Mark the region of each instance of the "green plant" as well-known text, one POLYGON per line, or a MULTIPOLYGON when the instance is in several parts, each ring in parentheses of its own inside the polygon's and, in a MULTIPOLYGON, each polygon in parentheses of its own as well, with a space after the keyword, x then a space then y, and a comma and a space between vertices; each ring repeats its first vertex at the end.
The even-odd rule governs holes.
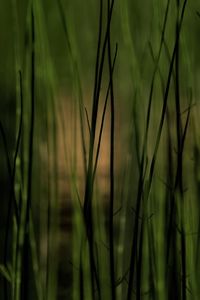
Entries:
POLYGON ((3 115, 0 120, 1 162, 8 188, 3 196, 2 249, 0 253, 0 297, 5 300, 30 299, 50 300, 61 299, 110 299, 115 300, 128 299, 199 299, 199 218, 200 208, 198 199, 200 193, 199 166, 198 101, 200 92, 198 88, 199 64, 196 59, 197 55, 196 29, 199 25, 198 5, 185 0, 170 1, 144 0, 142 8, 138 1, 99 0, 96 4, 89 0, 83 4, 79 1, 67 2, 60 0, 56 3, 36 0, 18 3, 12 0, 12 23, 15 38, 14 45, 15 65, 12 70, 15 75, 13 128, 16 140, 11 142, 3 115))

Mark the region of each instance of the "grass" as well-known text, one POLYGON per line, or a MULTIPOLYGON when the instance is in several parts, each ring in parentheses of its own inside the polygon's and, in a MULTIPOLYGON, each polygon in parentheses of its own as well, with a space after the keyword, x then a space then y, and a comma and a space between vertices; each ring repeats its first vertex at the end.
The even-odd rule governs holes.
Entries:
POLYGON ((114 300, 151 299, 198 299, 199 291, 199 200, 199 145, 198 122, 199 114, 198 91, 199 65, 193 59, 198 52, 194 34, 188 30, 191 25, 195 31, 199 25, 199 6, 184 0, 175 2, 168 0, 161 3, 156 0, 148 2, 149 15, 136 1, 99 0, 98 5, 89 0, 84 4, 59 2, 48 6, 38 0, 29 1, 26 7, 17 8, 17 3, 12 0, 12 24, 15 35, 14 47, 15 65, 13 71, 15 75, 13 124, 14 142, 10 142, 6 120, 1 114, 0 123, 0 140, 3 171, 1 175, 5 182, 2 206, 2 233, 0 260, 0 299, 32 299, 47 300, 64 299, 110 299, 114 300), (52 23, 59 29, 57 40, 52 30, 52 23), (72 17, 76 14, 82 23, 72 17), (25 23, 21 18, 24 13, 25 23), (78 9, 82 9, 81 16, 78 9))

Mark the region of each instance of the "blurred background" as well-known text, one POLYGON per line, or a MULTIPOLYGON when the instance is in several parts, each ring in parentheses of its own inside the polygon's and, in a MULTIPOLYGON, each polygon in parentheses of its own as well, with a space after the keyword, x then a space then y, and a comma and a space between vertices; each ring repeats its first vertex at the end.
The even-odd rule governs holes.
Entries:
MULTIPOLYGON (((73 204, 77 188, 81 203, 83 203, 85 183, 83 137, 86 145, 86 156, 88 160, 90 131, 99 25, 99 13, 100 1, 75 1, 32 0, 8 1, 1 0, 0 17, 0 123, 1 127, 0 142, 0 263, 1 267, 0 286, 0 299, 63 299, 76 298, 76 268, 75 262, 77 258, 74 254, 78 248, 77 221, 74 211, 78 204, 73 204), (26 201, 31 212, 28 218, 28 228, 22 220, 15 229, 16 215, 15 206, 17 202, 20 215, 27 211, 26 201), (13 286, 17 285, 12 274, 21 278, 21 287, 13 293, 13 286), (21 243, 17 232, 21 232, 24 237, 21 243), (18 138, 20 145, 16 154, 18 138), (32 49, 34 49, 34 66, 33 62, 32 49), (16 264, 20 256, 22 261, 16 264), (20 119, 22 124, 20 136, 20 119)), ((124 249, 119 259, 123 270, 127 269, 130 253, 130 241, 134 220, 131 210, 135 204, 139 174, 138 153, 141 154, 146 122, 146 117, 152 78, 159 49, 167 1, 151 0, 118 0, 114 5, 111 27, 111 51, 113 60, 117 43, 118 49, 113 78, 115 105, 115 208, 124 207, 125 228, 116 221, 116 240, 121 244, 123 233, 127 235, 127 239, 122 242, 124 249)), ((199 201, 199 173, 198 168, 200 148, 198 124, 199 116, 200 87, 200 39, 200 1, 188 1, 181 30, 179 66, 181 113, 185 112, 191 104, 191 121, 188 128, 184 161, 184 182, 190 191, 188 199, 192 219, 188 226, 190 232, 197 231, 200 208, 199 201)), ((159 61, 159 74, 155 79, 147 154, 148 172, 153 154, 163 102, 161 76, 165 85, 176 38, 176 25, 177 11, 176 4, 170 2, 163 49, 159 61)), ((97 172, 97 179, 95 193, 106 213, 109 196, 110 140, 110 106, 108 105, 103 132, 97 172)), ((170 163, 167 157, 167 127, 165 123, 163 136, 159 150, 152 192, 153 196, 150 212, 161 211, 153 226, 154 231, 162 218, 165 194, 164 187, 167 167, 170 163)), ((168 103, 172 144, 172 155, 176 161, 176 147, 175 84, 172 78, 168 103)), ((106 56, 102 78, 97 131, 99 132, 109 78, 108 60, 106 56)), ((103 1, 103 18, 102 31, 104 37, 107 21, 107 2, 103 1)), ((169 299, 161 297, 164 287, 161 279, 156 299, 169 299)), ((162 257, 162 243, 158 233, 155 248, 158 243, 158 252, 162 257)), ((191 285, 197 294, 196 278, 191 285)), ((194 248, 198 250, 199 241, 194 240, 194 248)), ((193 250, 187 249, 192 256, 193 250)), ((191 296, 187 299, 199 299, 191 296)), ((186 113, 182 121, 186 121, 186 113)), ((184 1, 180 1, 181 8, 184 1)))

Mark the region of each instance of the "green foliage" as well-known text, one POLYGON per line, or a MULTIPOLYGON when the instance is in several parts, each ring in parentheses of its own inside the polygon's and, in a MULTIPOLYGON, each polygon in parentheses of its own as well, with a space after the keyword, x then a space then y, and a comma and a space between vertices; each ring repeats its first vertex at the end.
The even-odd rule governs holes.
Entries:
POLYGON ((2 193, 0 228, 2 235, 0 247, 0 298, 5 300, 108 299, 116 300, 127 299, 198 299, 199 289, 200 207, 199 203, 200 187, 199 164, 200 160, 199 123, 199 51, 198 36, 200 25, 198 3, 185 0, 165 1, 152 0, 134 1, 129 0, 69 1, 13 0, 9 2, 3 1, 4 14, 0 12, 1 38, 6 47, 0 49, 0 85, 1 89, 0 138, 0 182, 2 193))

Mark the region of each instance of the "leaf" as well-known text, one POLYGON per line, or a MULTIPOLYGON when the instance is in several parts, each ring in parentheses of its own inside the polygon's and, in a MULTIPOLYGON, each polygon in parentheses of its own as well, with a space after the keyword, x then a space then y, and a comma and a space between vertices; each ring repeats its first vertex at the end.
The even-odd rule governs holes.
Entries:
POLYGON ((197 16, 200 18, 200 12, 196 11, 197 16))
POLYGON ((0 274, 9 282, 13 281, 12 280, 11 274, 8 268, 5 266, 1 264, 0 267, 0 274))

